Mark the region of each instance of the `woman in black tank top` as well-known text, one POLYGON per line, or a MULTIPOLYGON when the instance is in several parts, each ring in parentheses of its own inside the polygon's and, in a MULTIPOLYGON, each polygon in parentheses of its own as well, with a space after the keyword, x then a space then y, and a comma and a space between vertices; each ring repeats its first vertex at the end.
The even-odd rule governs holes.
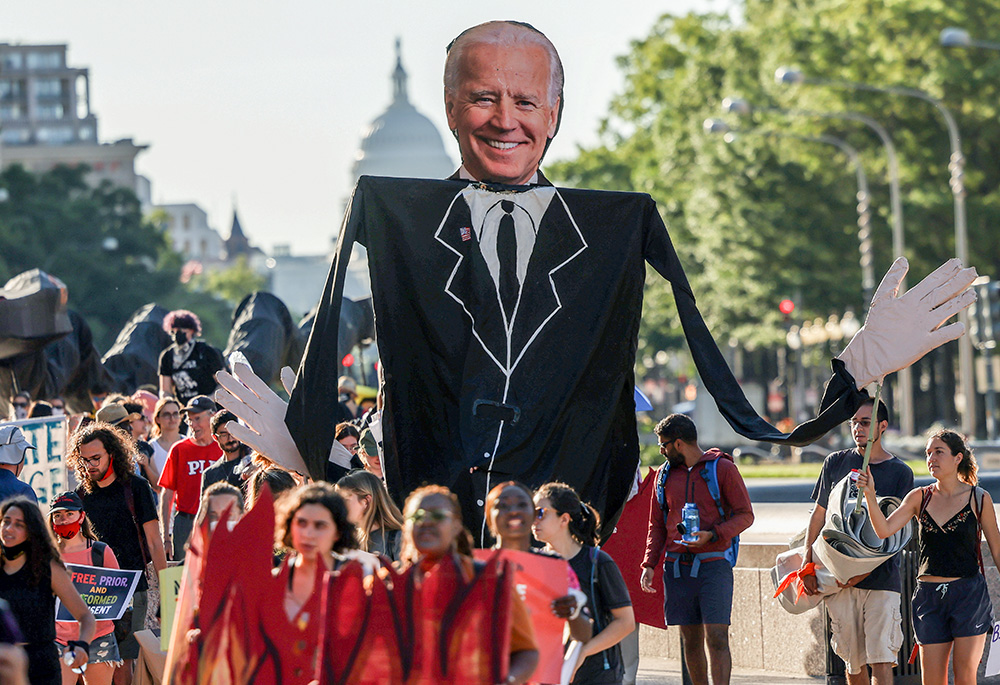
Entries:
POLYGON ((992 628, 992 609, 983 571, 980 542, 984 533, 995 563, 1000 569, 1000 531, 990 494, 977 486, 977 463, 964 437, 953 431, 937 431, 928 440, 926 454, 928 469, 936 483, 911 491, 887 520, 877 505, 871 472, 859 476, 858 485, 864 492, 875 532, 884 539, 899 530, 912 518, 917 518, 919 556, 918 583, 912 599, 914 629, 920 649, 922 680, 924 684, 945 685, 948 681, 949 656, 953 659, 955 685, 974 685, 986 638, 992 628))
POLYGON ((68 610, 80 623, 80 640, 70 642, 76 658, 71 665, 76 669, 87 664, 89 645, 95 630, 94 617, 79 595, 49 536, 44 519, 37 505, 24 497, 15 497, 4 502, 0 509, 0 597, 8 602, 20 628, 29 662, 29 682, 33 685, 61 685, 61 675, 58 652, 55 642, 55 596, 59 597, 68 610))

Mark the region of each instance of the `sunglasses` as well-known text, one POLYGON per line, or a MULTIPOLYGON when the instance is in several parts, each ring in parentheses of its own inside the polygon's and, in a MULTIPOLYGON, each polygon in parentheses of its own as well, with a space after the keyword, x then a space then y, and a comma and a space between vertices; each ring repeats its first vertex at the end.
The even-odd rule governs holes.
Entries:
POLYGON ((542 520, 545 516, 548 510, 549 509, 546 507, 535 508, 535 520, 542 520))
POLYGON ((14 402, 12 403, 15 408, 26 408, 29 406, 28 403, 20 402, 14 402))
POLYGON ((162 412, 159 414, 159 418, 167 419, 172 418, 179 418, 181 414, 177 411, 172 412, 162 412))
POLYGON ((433 510, 418 509, 409 516, 409 520, 417 524, 425 522, 439 523, 445 521, 453 516, 452 512, 444 509, 431 509, 433 510))

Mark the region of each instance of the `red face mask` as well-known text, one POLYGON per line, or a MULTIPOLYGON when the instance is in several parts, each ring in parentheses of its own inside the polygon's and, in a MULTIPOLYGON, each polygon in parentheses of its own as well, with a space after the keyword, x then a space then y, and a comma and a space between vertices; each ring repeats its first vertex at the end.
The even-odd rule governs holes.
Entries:
POLYGON ((58 536, 66 540, 71 539, 81 532, 82 518, 72 523, 58 524, 53 524, 53 530, 58 536))

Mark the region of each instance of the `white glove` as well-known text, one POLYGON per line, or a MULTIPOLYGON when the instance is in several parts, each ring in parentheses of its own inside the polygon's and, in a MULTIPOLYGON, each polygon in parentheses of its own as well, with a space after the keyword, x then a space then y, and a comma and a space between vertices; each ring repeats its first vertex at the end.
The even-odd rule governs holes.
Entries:
MULTIPOLYGON (((218 371, 215 377, 221 388, 215 392, 217 402, 240 418, 245 425, 229 421, 227 428, 233 436, 279 466, 301 474, 309 474, 305 463, 284 421, 288 404, 271 390, 265 382, 256 375, 247 364, 235 363, 232 374, 225 371, 218 371)), ((290 391, 296 376, 290 367, 284 367, 281 371, 281 379, 286 391, 290 391)))
POLYGON ((968 288, 977 277, 975 268, 964 268, 957 258, 950 259, 901 296, 897 297, 899 286, 909 267, 905 257, 898 257, 882 280, 872 300, 865 323, 839 357, 856 381, 859 391, 874 381, 882 381, 886 375, 911 365, 933 349, 964 334, 964 324, 958 322, 942 327, 945 321, 976 301, 975 293, 968 288))

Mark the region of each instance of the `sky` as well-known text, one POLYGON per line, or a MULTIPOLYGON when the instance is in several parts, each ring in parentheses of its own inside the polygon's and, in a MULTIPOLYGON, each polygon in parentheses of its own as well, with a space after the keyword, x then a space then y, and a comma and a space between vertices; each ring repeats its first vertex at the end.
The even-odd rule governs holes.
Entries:
POLYGON ((599 123, 623 80, 614 58, 628 52, 630 41, 644 37, 662 14, 723 10, 724 0, 531 0, 508 0, 501 11, 474 3, 451 0, 343 2, 336 0, 291 0, 282 4, 260 0, 176 0, 155 3, 115 0, 81 3, 50 0, 0 2, 0 43, 68 43, 68 65, 89 68, 92 112, 98 117, 100 139, 107 143, 124 137, 151 146, 137 158, 137 170, 151 180, 154 203, 195 202, 208 212, 210 224, 227 237, 235 204, 249 240, 269 252, 276 244, 290 244, 294 254, 326 253, 342 219, 343 203, 350 190, 350 170, 365 127, 390 105, 395 38, 400 37, 411 102, 441 130, 449 156, 458 164, 457 144, 446 132, 441 81, 445 47, 464 28, 493 19, 526 20, 548 35, 560 52, 566 71, 566 108, 560 132, 549 151, 547 159, 571 158, 578 147, 596 144, 599 123))

